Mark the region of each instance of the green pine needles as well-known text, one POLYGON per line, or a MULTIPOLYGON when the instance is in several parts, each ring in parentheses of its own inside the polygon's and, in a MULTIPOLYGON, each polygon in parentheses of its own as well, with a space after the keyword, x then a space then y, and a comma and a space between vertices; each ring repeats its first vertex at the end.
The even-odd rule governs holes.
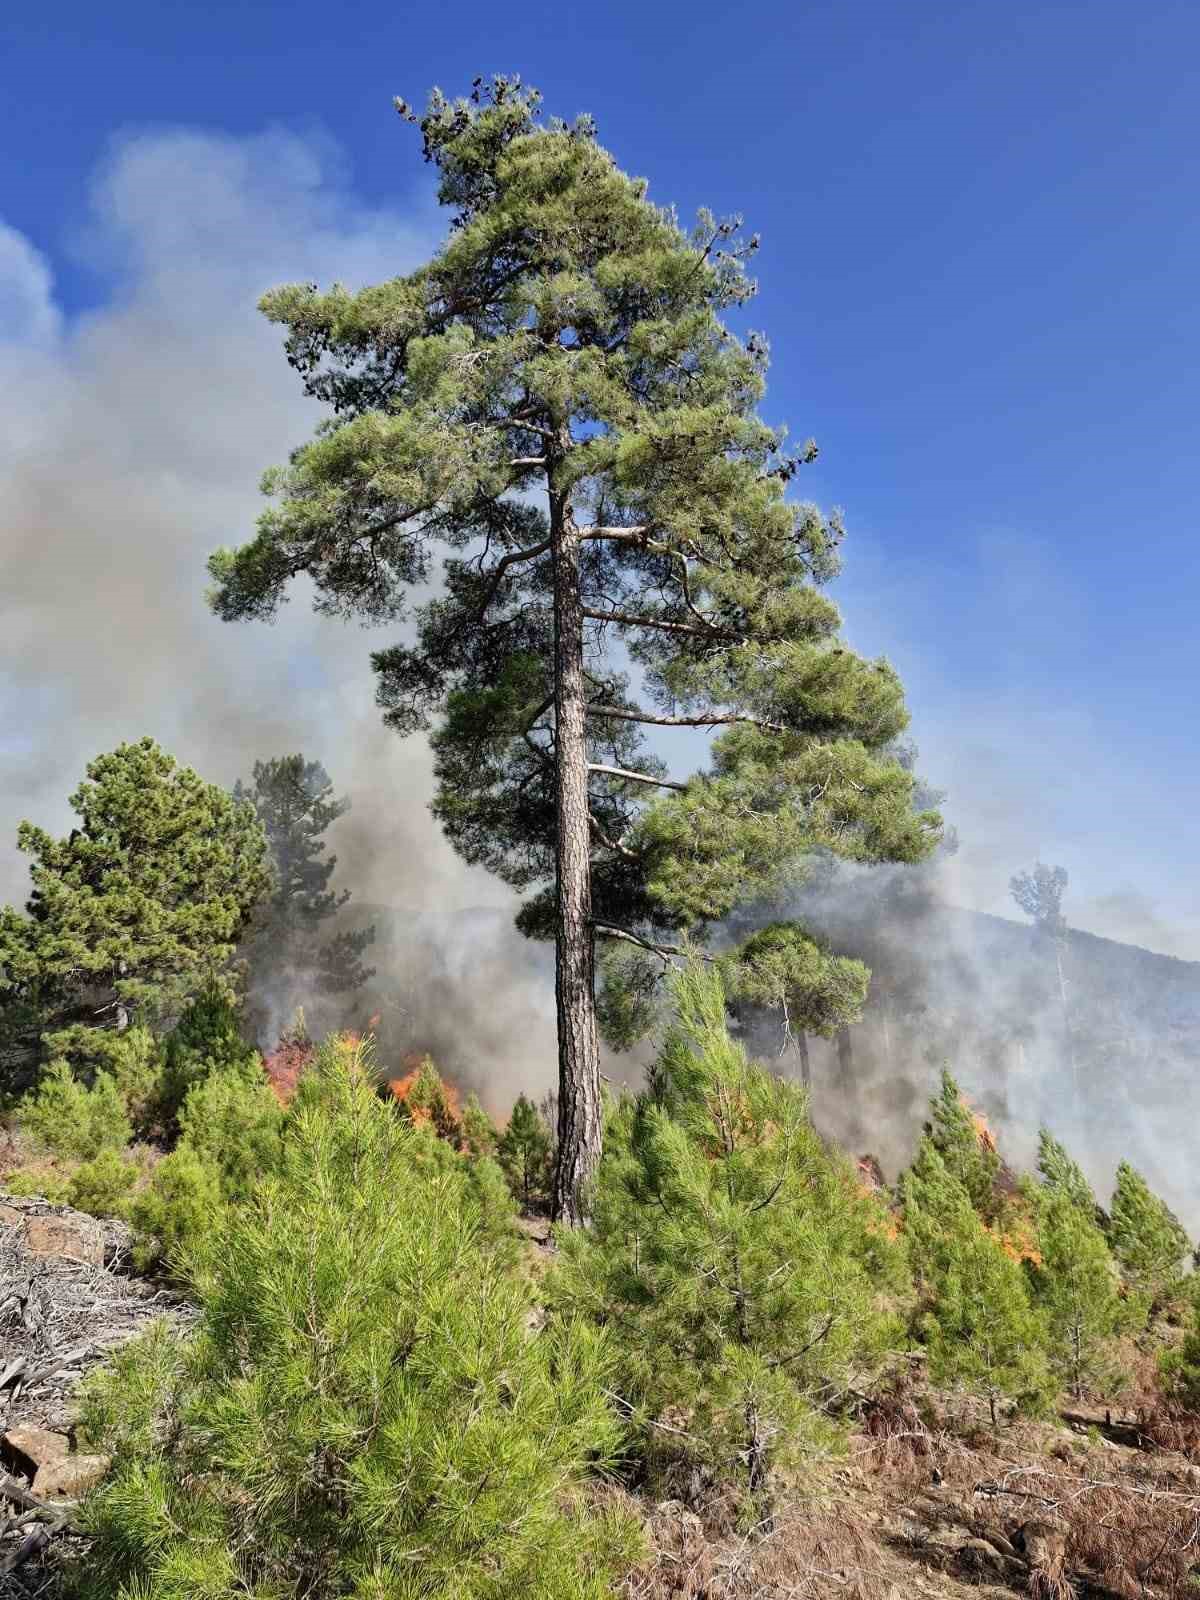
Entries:
POLYGON ((1045 1326, 1033 1304, 1023 1265, 982 1219, 967 1188, 927 1135, 914 1163, 902 1180, 904 1231, 918 1287, 918 1313, 915 1326, 928 1352, 930 1376, 936 1383, 955 1386, 986 1401, 993 1427, 998 1426, 1000 1401, 1008 1397, 1027 1410, 1043 1410, 1053 1393, 1047 1361, 1045 1326))
POLYGON ((1163 1200, 1153 1193, 1143 1177, 1125 1161, 1118 1165, 1114 1192, 1110 1208, 1108 1240, 1125 1277, 1135 1289, 1149 1297, 1153 1308, 1161 1308, 1178 1300, 1183 1283, 1184 1259, 1191 1247, 1187 1233, 1163 1200))
POLYGON ((803 1092, 750 1061, 727 1031, 723 983, 717 971, 695 966, 671 978, 678 1016, 645 1094, 614 1109, 592 1205, 591 1227, 563 1239, 564 1260, 550 1294, 558 1308, 583 1312, 614 1334, 620 1392, 649 1461, 665 1465, 682 1458, 742 1484, 757 1499, 769 1492, 772 1469, 834 1443, 835 1431, 822 1413, 857 1373, 865 1372, 900 1328, 890 1310, 903 1294, 903 1263, 883 1203, 861 1189, 848 1162, 826 1149, 812 1128, 803 1092))
POLYGON ((290 1125, 278 1171, 263 1182, 252 1206, 232 1212, 197 1278, 202 1318, 184 1343, 160 1330, 121 1352, 111 1370, 88 1386, 81 1429, 116 1457, 113 1474, 87 1503, 84 1521, 95 1542, 75 1578, 79 1596, 137 1595, 143 1600, 231 1597, 390 1600, 599 1600, 637 1552, 636 1532, 619 1516, 589 1511, 579 1492, 585 1472, 617 1448, 620 1428, 605 1396, 612 1359, 602 1334, 565 1321, 531 1335, 524 1281, 481 1243, 479 1214, 460 1159, 431 1164, 419 1154, 427 1141, 377 1097, 360 1056, 331 1058, 308 1080, 290 1125))
MULTIPOLYGON (((746 899, 765 899, 799 877, 819 849, 853 861, 920 861, 936 845, 941 821, 914 803, 914 781, 894 745, 907 720, 900 681, 886 661, 865 661, 839 639, 840 615, 823 588, 838 569, 839 523, 787 494, 815 447, 786 448, 783 432, 760 419, 768 352, 761 334, 738 339, 722 320, 754 294, 745 267, 758 242, 705 212, 690 233, 599 145, 590 121, 539 123, 539 94, 501 76, 459 101, 435 91, 418 125, 451 222, 445 245, 419 270, 358 291, 291 284, 265 296, 262 310, 284 329, 288 360, 331 415, 264 485, 274 497, 250 543, 212 556, 213 606, 227 620, 271 617, 297 574, 309 575, 320 611, 394 621, 444 552, 439 593, 416 607, 412 640, 373 655, 386 721, 403 734, 432 725, 437 782, 433 808, 455 849, 528 895, 518 920, 524 933, 557 941, 560 1069, 556 1214, 576 1221, 600 1151, 600 1093, 593 943, 598 938, 648 956, 633 984, 642 1000, 683 930, 699 937, 746 899), (645 729, 706 729, 714 735, 704 771, 678 779, 643 744, 645 729)), ((857 1016, 862 986, 797 931, 790 952, 789 991, 820 1018, 857 1016)), ((653 1010, 623 995, 603 1010, 622 1042, 646 1027, 653 1010)))
POLYGON ((153 1023, 171 1019, 208 986, 229 987, 228 967, 256 902, 269 886, 265 840, 252 808, 182 766, 147 737, 95 759, 70 801, 79 823, 61 840, 26 822, 19 830, 18 844, 31 858, 32 893, 24 914, 11 907, 0 909, 0 1003, 26 1011, 42 1035, 46 1052, 104 1061, 125 1022, 135 1018, 153 1023))

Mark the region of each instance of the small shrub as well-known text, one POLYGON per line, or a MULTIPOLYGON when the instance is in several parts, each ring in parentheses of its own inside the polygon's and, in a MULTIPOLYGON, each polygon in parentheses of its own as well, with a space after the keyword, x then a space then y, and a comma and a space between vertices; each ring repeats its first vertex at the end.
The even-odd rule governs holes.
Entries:
POLYGON ((212 986, 188 1006, 165 1041, 161 1104, 161 1111, 168 1123, 173 1122, 190 1090, 210 1075, 224 1068, 240 1068, 258 1057, 256 1051, 242 1036, 240 1012, 220 989, 212 986))
POLYGON ((66 1061, 58 1060, 46 1068, 36 1090, 21 1103, 20 1126, 34 1142, 59 1156, 87 1162, 104 1150, 122 1151, 131 1139, 132 1130, 118 1086, 112 1075, 104 1071, 98 1072, 90 1088, 76 1079, 66 1061))
POLYGON ((1116 1336, 1144 1319, 1144 1306, 1122 1294, 1115 1263, 1095 1219, 1094 1205, 1082 1203, 1082 1193, 1067 1186, 1040 1189, 1037 1196, 1039 1255, 1027 1268, 1035 1302, 1045 1318, 1051 1367, 1078 1399, 1091 1387, 1113 1392, 1120 1376, 1113 1345, 1116 1336))
POLYGON ((98 1217, 122 1217, 127 1214, 130 1194, 139 1179, 139 1169, 135 1164, 125 1159, 116 1150, 106 1149, 90 1160, 80 1165, 71 1176, 66 1191, 67 1203, 79 1210, 98 1217))
POLYGON ((87 1385, 80 1427, 95 1447, 113 1452, 115 1468, 82 1510, 91 1546, 75 1575, 76 1593, 101 1600, 119 1592, 152 1600, 239 1594, 303 1600, 602 1600, 640 1547, 630 1516, 589 1509, 581 1492, 590 1464, 613 1453, 619 1428, 603 1396, 611 1358, 596 1331, 563 1323, 529 1336, 527 1292, 520 1278, 478 1245, 479 1219, 464 1161, 431 1175, 417 1147, 421 1137, 376 1096, 361 1059, 348 1065, 327 1059, 316 1067, 292 1114, 279 1170, 264 1181, 251 1205, 228 1212, 197 1282, 201 1321, 185 1345, 153 1332, 87 1385))
POLYGON ((232 1202, 247 1201, 258 1178, 277 1167, 284 1114, 266 1079, 256 1054, 236 1064, 216 1068, 191 1088, 179 1112, 180 1146, 189 1148, 219 1175, 224 1198, 232 1202))
POLYGON ((50 1164, 31 1163, 12 1170, 5 1175, 3 1186, 8 1193, 17 1197, 40 1197, 53 1204, 66 1204, 70 1179, 69 1174, 50 1164))
POLYGON ((475 1157, 493 1157, 496 1153, 499 1137, 498 1130, 476 1095, 472 1093, 467 1099, 463 1108, 461 1126, 463 1142, 469 1154, 475 1157))
POLYGON ((135 1026, 113 1036, 106 1067, 117 1087, 135 1135, 143 1139, 160 1132, 165 1119, 164 1096, 165 1052, 148 1028, 135 1026))
POLYGON ((548 1287, 552 1306, 585 1312, 616 1336, 620 1388, 651 1468, 680 1455, 759 1498, 767 1492, 773 1468, 835 1441, 821 1405, 881 1353, 900 1330, 881 1291, 903 1291, 903 1264, 881 1203, 861 1191, 849 1164, 828 1152, 812 1127, 803 1093, 751 1061, 728 1033, 723 986, 718 973, 690 969, 672 979, 677 1018, 645 1095, 622 1101, 611 1118, 592 1205, 592 1226, 562 1236, 562 1264, 548 1287))
POLYGON ((987 1221, 995 1220, 997 1209, 996 1181, 1001 1167, 999 1155, 994 1145, 979 1124, 950 1073, 942 1070, 939 1094, 932 1100, 930 1120, 926 1127, 926 1136, 943 1161, 948 1172, 963 1187, 976 1211, 987 1221))
POLYGON ((167 1262, 183 1279, 191 1276, 222 1225, 226 1209, 219 1172, 214 1165, 202 1159, 193 1148, 183 1144, 156 1165, 147 1188, 133 1198, 127 1212, 134 1231, 134 1263, 142 1271, 167 1262))
POLYGON ((902 1182, 903 1222, 919 1294, 916 1328, 928 1351, 930 1376, 936 1383, 955 1384, 987 1400, 994 1428, 998 1424, 998 1400, 1009 1396, 1021 1408, 1035 1413, 1046 1409, 1052 1394, 1046 1351, 1048 1337, 1045 1322, 1032 1305, 1021 1263, 986 1226, 963 1183, 956 1178, 927 1134, 902 1182))
POLYGON ((497 1158, 519 1203, 527 1210, 545 1205, 549 1202, 552 1179, 552 1141, 550 1132, 538 1110, 522 1093, 514 1105, 508 1124, 497 1143, 497 1158))

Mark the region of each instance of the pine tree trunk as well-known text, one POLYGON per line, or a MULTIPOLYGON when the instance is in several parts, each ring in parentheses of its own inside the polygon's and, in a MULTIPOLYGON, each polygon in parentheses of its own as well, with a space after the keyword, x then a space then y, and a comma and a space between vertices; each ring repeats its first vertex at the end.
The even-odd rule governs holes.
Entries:
POLYGON ((811 1088, 811 1068, 809 1048, 807 1036, 803 1030, 798 1030, 795 1035, 795 1040, 800 1062, 801 1082, 806 1089, 811 1088))
POLYGON ((599 1056, 594 989, 594 936, 592 926, 587 744, 585 735, 586 689, 583 666, 583 623, 579 536, 567 497, 551 492, 550 507, 554 572, 557 831, 557 907, 556 986, 559 1059, 558 1151, 553 1196, 553 1218, 573 1224, 585 1221, 584 1194, 598 1164, 601 1147, 599 1056))
POLYGON ((849 1027, 845 1026, 838 1030, 836 1043, 837 1047, 839 1089, 844 1098, 848 1100, 853 1099, 855 1086, 852 1042, 849 1027))

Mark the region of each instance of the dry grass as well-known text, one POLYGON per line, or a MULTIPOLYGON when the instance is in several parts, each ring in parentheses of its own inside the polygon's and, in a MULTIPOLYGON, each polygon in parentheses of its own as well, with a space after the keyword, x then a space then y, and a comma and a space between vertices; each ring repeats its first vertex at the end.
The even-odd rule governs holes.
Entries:
POLYGON ((703 1519, 676 1501, 657 1504, 644 1520, 653 1555, 628 1576, 620 1592, 624 1600, 808 1600, 823 1600, 832 1593, 849 1600, 899 1600, 899 1591, 883 1567, 868 1524, 851 1507, 799 1503, 773 1518, 770 1526, 760 1526, 743 1533, 703 1519))

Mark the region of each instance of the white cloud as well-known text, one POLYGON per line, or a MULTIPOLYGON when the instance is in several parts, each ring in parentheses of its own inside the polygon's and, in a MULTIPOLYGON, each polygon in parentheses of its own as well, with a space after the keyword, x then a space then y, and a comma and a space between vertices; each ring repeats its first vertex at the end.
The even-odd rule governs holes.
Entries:
POLYGON ((0 347, 13 346, 38 350, 54 342, 60 330, 60 317, 54 304, 52 275, 47 261, 26 237, 0 221, 0 347))

